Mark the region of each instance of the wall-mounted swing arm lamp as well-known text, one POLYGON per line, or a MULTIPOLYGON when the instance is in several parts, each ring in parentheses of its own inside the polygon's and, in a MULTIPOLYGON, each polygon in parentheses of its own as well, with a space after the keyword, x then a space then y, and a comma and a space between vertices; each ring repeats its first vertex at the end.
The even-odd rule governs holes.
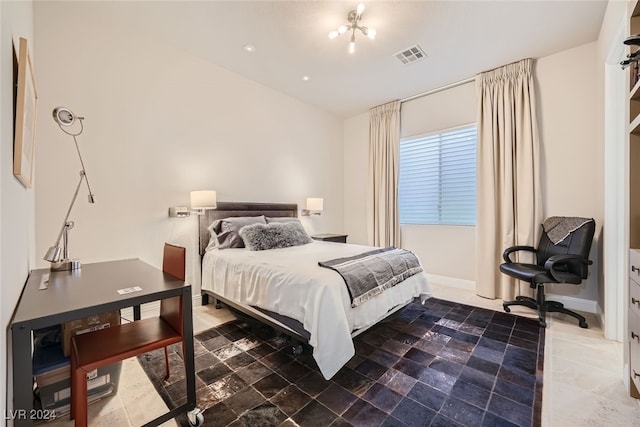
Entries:
POLYGON ((60 231, 54 245, 49 248, 43 259, 51 263, 51 271, 59 271, 80 269, 81 265, 78 259, 69 259, 68 237, 70 231, 74 226, 74 222, 69 220, 69 216, 73 207, 83 181, 86 183, 88 191, 88 203, 95 203, 95 199, 90 187, 85 168, 76 137, 82 133, 84 117, 77 116, 67 108, 63 107, 56 107, 53 111, 53 118, 63 132, 73 137, 76 149, 80 160, 81 166, 80 177, 60 231), (64 128, 73 125, 76 121, 79 122, 79 130, 75 133, 64 128), (62 249, 59 245, 62 238, 63 244, 62 249))
POLYGON ((323 208, 323 198, 306 198, 306 209, 301 209, 301 215, 304 216, 317 215, 321 215, 323 208))
POLYGON ((191 208, 182 206, 170 207, 169 210, 169 217, 185 218, 194 215, 204 215, 205 210, 210 209, 215 209, 217 206, 217 202, 216 191, 206 190, 198 190, 196 191, 191 191, 190 196, 190 202, 191 208))

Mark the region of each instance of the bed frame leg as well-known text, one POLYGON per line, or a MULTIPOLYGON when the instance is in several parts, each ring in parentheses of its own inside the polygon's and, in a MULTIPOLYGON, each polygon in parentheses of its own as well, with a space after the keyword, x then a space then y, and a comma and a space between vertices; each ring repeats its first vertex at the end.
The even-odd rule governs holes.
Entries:
POLYGON ((205 292, 201 292, 201 304, 204 306, 210 304, 212 301, 214 304, 216 309, 221 309, 222 307, 222 303, 216 298, 211 296, 205 292))
POLYGON ((300 355, 304 352, 304 348, 301 342, 297 339, 290 335, 286 334, 282 334, 281 336, 284 336, 288 343, 290 347, 289 348, 291 355, 295 356, 299 356, 300 355))
POLYGON ((304 348, 300 342, 296 341, 292 344, 291 351, 293 356, 297 356, 302 354, 304 352, 304 348))
POLYGON ((209 304, 210 300, 209 295, 203 292, 202 294, 201 292, 201 304, 204 306, 209 304))

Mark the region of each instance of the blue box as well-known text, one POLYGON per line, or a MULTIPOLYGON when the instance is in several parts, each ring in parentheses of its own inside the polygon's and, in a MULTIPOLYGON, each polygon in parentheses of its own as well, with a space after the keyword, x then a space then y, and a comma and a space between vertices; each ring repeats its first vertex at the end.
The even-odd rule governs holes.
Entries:
MULTIPOLYGON (((57 331, 48 329, 46 330, 34 331, 34 352, 32 360, 32 366, 35 382, 34 397, 40 404, 40 408, 54 412, 56 417, 60 417, 69 413, 70 397, 70 358, 64 356, 62 342, 52 338, 57 331)), ((116 395, 122 365, 122 361, 96 370, 88 374, 88 403, 90 404, 105 397, 116 395)))

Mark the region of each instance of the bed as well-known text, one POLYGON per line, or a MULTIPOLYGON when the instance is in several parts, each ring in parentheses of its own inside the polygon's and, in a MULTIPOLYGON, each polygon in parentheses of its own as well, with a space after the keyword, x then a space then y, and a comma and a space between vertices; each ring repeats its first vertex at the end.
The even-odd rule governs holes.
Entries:
POLYGON ((296 204, 228 203, 219 202, 217 208, 200 217, 199 234, 202 263, 202 295, 210 296, 251 317, 269 325, 313 347, 313 355, 323 376, 329 380, 355 353, 352 338, 376 323, 396 312, 417 298, 424 300, 431 295, 424 271, 414 274, 394 286, 354 307, 342 276, 333 270, 318 266, 318 262, 360 254, 377 248, 367 246, 318 241, 296 246, 264 250, 250 250, 246 248, 207 248, 211 234, 208 227, 218 220, 231 217, 252 217, 262 215, 269 218, 296 218, 298 209, 296 204))

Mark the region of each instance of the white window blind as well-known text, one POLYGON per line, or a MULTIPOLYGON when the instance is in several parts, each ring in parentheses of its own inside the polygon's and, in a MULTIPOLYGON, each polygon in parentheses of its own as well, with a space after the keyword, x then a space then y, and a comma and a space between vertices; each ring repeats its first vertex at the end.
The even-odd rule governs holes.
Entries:
POLYGON ((477 128, 476 124, 425 136, 401 139, 400 145, 399 202, 400 223, 409 224, 476 225, 476 160, 477 128))

